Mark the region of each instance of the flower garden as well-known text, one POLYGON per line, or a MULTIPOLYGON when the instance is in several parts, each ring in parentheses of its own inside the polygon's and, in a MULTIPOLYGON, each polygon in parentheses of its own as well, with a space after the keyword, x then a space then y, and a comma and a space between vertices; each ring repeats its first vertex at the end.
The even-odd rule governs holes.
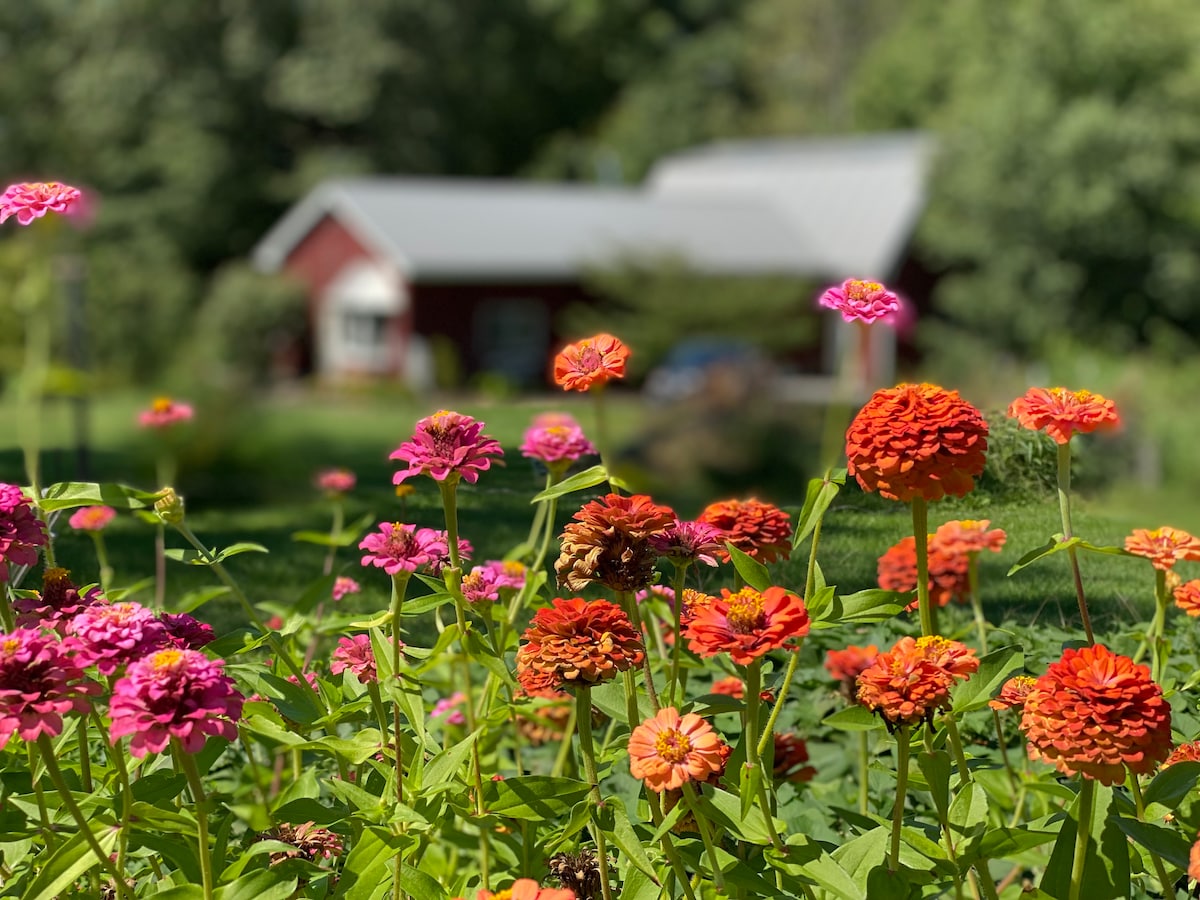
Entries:
MULTIPOLYGON (((1008 535, 988 520, 938 517, 938 500, 970 497, 988 456, 989 421, 954 390, 918 383, 875 391, 860 409, 829 408, 840 444, 794 514, 756 497, 718 499, 689 521, 616 475, 606 437, 606 385, 623 377, 630 348, 606 333, 564 347, 553 371, 562 390, 588 394, 595 416, 586 426, 564 412, 536 417, 518 451, 544 472, 544 489, 530 498, 528 537, 497 560, 473 561, 471 493, 506 453, 476 418, 445 409, 419 420, 391 455, 398 494, 415 481, 431 484, 441 500, 439 519, 345 525, 342 500, 357 486, 354 472, 330 468, 316 479, 334 514, 322 571, 303 598, 256 598, 241 588, 231 558, 265 549, 249 542, 214 548, 194 531, 165 459, 155 491, 108 483, 40 483, 36 446, 26 446, 27 486, 0 484, 0 743, 4 744, 0 897, 353 898, 584 900, 675 898, 1106 898, 1194 896, 1200 872, 1200 725, 1189 698, 1199 682, 1191 617, 1200 615, 1200 582, 1180 574, 1200 558, 1200 539, 1170 526, 1134 530, 1120 547, 1094 545, 1072 530, 1071 443, 1122 424, 1114 403, 1088 391, 1034 388, 1012 402, 1007 415, 1056 447, 1060 531, 1021 555, 1008 574, 1025 579, 1055 565, 1070 571, 1075 621, 1069 630, 988 621, 979 560, 1006 547, 1008 535), (849 484, 908 510, 913 533, 890 547, 861 547, 878 561, 878 587, 845 594, 822 564, 822 529, 849 484), (1094 628, 1086 591, 1088 564, 1099 553, 1142 569, 1154 616, 1109 634, 1094 628), (116 516, 141 516, 155 527, 154 603, 135 603, 108 564, 104 534, 116 516), (169 562, 204 567, 253 628, 224 635, 172 603, 163 574, 169 562), (80 585, 56 562, 55 539, 69 529, 93 539, 100 582, 80 585), (371 578, 390 586, 390 604, 361 617, 334 610, 371 578), (801 583, 778 583, 781 561, 806 559, 801 583)), ((853 280, 825 292, 819 303, 864 330, 899 312, 899 299, 879 283, 853 280)), ((60 184, 21 184, 0 196, 0 223, 68 213, 80 193, 60 184)), ((191 406, 163 398, 142 415, 144 428, 167 431, 194 417, 191 406)))

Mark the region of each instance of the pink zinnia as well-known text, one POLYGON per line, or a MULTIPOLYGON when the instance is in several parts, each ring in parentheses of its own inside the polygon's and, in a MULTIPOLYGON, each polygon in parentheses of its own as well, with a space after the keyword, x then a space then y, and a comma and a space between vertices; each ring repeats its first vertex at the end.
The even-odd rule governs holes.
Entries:
POLYGON ((178 648, 195 650, 210 643, 216 638, 212 628, 209 624, 201 622, 188 614, 163 612, 159 614, 157 618, 164 628, 172 645, 178 648))
POLYGON ((454 725, 463 725, 466 720, 464 715, 457 707, 461 706, 468 700, 463 692, 456 692, 451 697, 442 699, 437 702, 431 712, 431 718, 440 718, 444 716, 447 724, 454 725))
POLYGON ((195 753, 201 749, 210 734, 231 741, 237 738, 236 721, 240 718, 244 699, 231 679, 222 672, 222 661, 209 660, 202 652, 167 648, 130 665, 125 676, 116 683, 110 706, 110 736, 113 742, 126 735, 133 735, 129 751, 137 758, 164 750, 172 737, 178 739, 186 752, 195 753))
POLYGON ((462 592, 467 602, 476 603, 487 601, 496 601, 500 599, 502 590, 508 592, 521 589, 525 582, 525 567, 518 562, 489 561, 483 565, 474 567, 462 580, 462 592))
POLYGON ((168 397, 158 397, 153 402, 150 408, 141 412, 138 416, 141 427, 160 429, 169 427, 177 423, 189 421, 194 417, 194 410, 192 406, 186 403, 176 401, 168 397))
POLYGON ((95 605, 85 609, 70 620, 66 627, 68 645, 76 651, 80 664, 86 667, 94 665, 102 675, 111 675, 124 665, 146 656, 173 643, 167 629, 151 610, 131 601, 109 605, 95 605))
POLYGON ((675 603, 676 595, 675 591, 672 587, 664 585, 653 585, 635 593, 635 602, 642 603, 652 599, 659 599, 664 601, 673 608, 675 603))
POLYGON ((499 442, 482 433, 483 423, 456 412, 442 410, 419 421, 412 438, 390 454, 389 459, 406 461, 410 467, 396 473, 392 479, 395 485, 414 475, 427 474, 439 482, 460 477, 468 483, 476 483, 479 473, 490 468, 494 457, 501 456, 503 451, 499 442))
POLYGON ((496 585, 500 588, 519 590, 525 586, 527 569, 525 565, 518 561, 512 560, 507 561, 497 560, 492 560, 484 563, 483 568, 491 569, 496 585))
POLYGON ((346 596, 350 594, 356 594, 361 592, 361 586, 355 579, 344 576, 340 576, 336 578, 332 588, 332 599, 336 602, 340 601, 346 596))
POLYGON ((714 567, 718 565, 717 555, 727 553, 724 546, 725 531, 707 522, 678 520, 661 533, 651 535, 649 539, 652 547, 661 555, 675 562, 701 562, 714 567))
POLYGON ((72 582, 68 570, 61 568, 49 568, 44 571, 42 590, 32 597, 22 597, 13 601, 17 626, 32 628, 42 627, 61 632, 72 618, 89 607, 106 603, 106 599, 98 588, 93 588, 82 595, 72 582))
MULTIPOLYGON (((450 565, 449 540, 447 531, 435 531, 438 543, 435 557, 429 564, 430 572, 436 576, 440 576, 443 568, 450 565)), ((460 563, 469 560, 473 553, 473 547, 469 541, 460 537, 458 541, 458 552, 460 563)))
POLYGON ((27 741, 35 741, 41 735, 55 737, 63 731, 63 715, 72 712, 84 715, 90 710, 87 696, 100 693, 100 686, 89 680, 55 637, 33 629, 17 629, 8 634, 0 634, 0 748, 5 747, 14 734, 27 741))
POLYGON ((77 530, 97 532, 104 530, 116 516, 116 510, 108 506, 101 505, 82 507, 69 517, 68 523, 71 527, 77 530))
POLYGON ((8 565, 29 566, 36 564, 38 556, 37 548, 46 544, 47 538, 44 524, 36 517, 31 501, 18 486, 0 482, 0 582, 8 580, 8 565))
POLYGON ((330 672, 336 675, 348 669, 362 683, 377 682, 377 671, 370 637, 364 633, 339 639, 338 647, 333 651, 330 672))
POLYGON ((562 468, 586 455, 596 455, 598 451, 585 436, 581 426, 567 414, 551 414, 551 416, 539 416, 524 434, 524 441, 520 448, 521 455, 543 462, 552 469, 562 468))
POLYGON ((387 574, 394 575, 402 571, 411 573, 423 565, 430 565, 446 551, 446 542, 436 530, 397 523, 380 523, 379 530, 366 536, 359 545, 359 549, 368 551, 362 558, 361 565, 383 568, 387 574))
POLYGON ((81 191, 76 188, 57 182, 35 183, 10 184, 0 197, 0 224, 15 215, 20 225, 29 225, 34 219, 43 217, 47 212, 69 213, 82 196, 81 191))
POLYGON ((334 468, 321 471, 315 477, 315 483, 318 488, 330 494, 343 494, 353 490, 356 484, 356 474, 344 468, 334 468))
POLYGON ((845 322, 859 321, 868 324, 878 319, 890 316, 899 312, 901 308, 900 301, 896 294, 888 290, 879 282, 852 279, 848 279, 840 286, 834 286, 826 289, 819 299, 819 306, 840 312, 845 322))

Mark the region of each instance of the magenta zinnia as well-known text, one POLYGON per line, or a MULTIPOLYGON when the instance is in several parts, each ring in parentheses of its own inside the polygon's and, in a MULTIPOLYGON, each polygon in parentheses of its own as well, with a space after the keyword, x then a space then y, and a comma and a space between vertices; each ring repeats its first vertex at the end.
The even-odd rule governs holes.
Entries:
POLYGON ((500 443, 481 432, 485 424, 468 416, 452 411, 443 410, 420 420, 411 439, 390 454, 389 459, 406 461, 408 468, 395 473, 392 483, 399 484, 411 476, 426 474, 438 481, 461 478, 468 483, 476 483, 480 473, 490 468, 494 458, 503 455, 500 443))
POLYGON ((30 499, 26 497, 17 485, 0 483, 0 581, 8 581, 8 565, 29 566, 36 564, 38 556, 37 548, 46 544, 47 538, 44 524, 36 517, 30 499))
POLYGON ((387 574, 394 575, 402 571, 411 573, 421 566, 434 563, 445 550, 446 544, 439 531, 427 528, 418 528, 414 525, 384 522, 380 524, 379 530, 368 535, 360 542, 359 548, 368 552, 360 559, 363 566, 373 566, 384 569, 387 574))
POLYGON ((20 225, 29 225, 37 218, 41 218, 48 212, 69 213, 82 196, 80 189, 58 182, 10 184, 0 196, 0 225, 14 215, 20 225))
POLYGON ((523 456, 541 461, 552 469, 562 469, 586 455, 595 455, 598 451, 586 437, 580 425, 570 415, 555 413, 537 416, 531 427, 525 431, 520 451, 523 456))
POLYGON ((841 285, 828 288, 823 292, 818 301, 820 306, 840 312, 845 322, 857 321, 869 324, 878 319, 890 316, 900 311, 900 301, 896 294, 888 290, 879 282, 856 279, 848 279, 841 285))
POLYGON ((127 602, 109 605, 99 604, 86 608, 71 619, 66 626, 69 645, 76 650, 79 661, 84 667, 94 665, 102 675, 110 675, 128 663, 174 643, 165 626, 152 611, 136 603, 127 602))
POLYGON ((63 715, 69 713, 87 714, 89 708, 88 695, 99 694, 100 686, 84 677, 84 673, 54 636, 32 629, 17 629, 8 634, 0 634, 0 748, 4 747, 15 733, 25 741, 35 741, 40 736, 57 737, 63 730, 63 715))
POLYGON ((82 611, 95 605, 104 604, 106 600, 98 588, 92 588, 82 595, 72 582, 68 570, 61 568, 48 568, 43 573, 43 584, 41 592, 31 597, 21 597, 13 602, 17 626, 31 628, 42 627, 62 632, 69 621, 82 611))
POLYGON ((164 750, 172 737, 178 740, 186 752, 195 753, 201 749, 210 734, 232 741, 237 737, 236 721, 240 718, 244 699, 231 679, 222 672, 223 662, 211 660, 198 651, 167 648, 128 666, 127 674, 116 683, 110 706, 110 736, 114 743, 121 737, 132 735, 130 751, 135 758, 164 750))
POLYGON ((338 647, 333 651, 330 672, 335 675, 347 670, 354 674, 358 680, 364 684, 377 681, 377 670, 370 636, 363 634, 339 638, 338 647))

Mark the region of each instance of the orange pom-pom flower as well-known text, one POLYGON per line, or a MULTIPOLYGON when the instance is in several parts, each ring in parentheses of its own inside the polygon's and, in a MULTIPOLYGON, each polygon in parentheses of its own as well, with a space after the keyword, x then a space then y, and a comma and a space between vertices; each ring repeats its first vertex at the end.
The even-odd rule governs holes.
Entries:
POLYGON ((623 609, 605 600, 586 601, 580 598, 567 599, 555 598, 552 607, 539 610, 533 617, 516 655, 517 679, 526 692, 533 695, 549 689, 560 689, 574 685, 593 685, 610 679, 641 662, 645 645, 623 609))
POLYGON ((872 664, 862 671, 858 679, 858 701, 883 717, 889 730, 931 720, 937 709, 948 708, 950 701, 949 692, 957 680, 964 680, 978 668, 979 663, 972 648, 936 635, 915 639, 911 637, 901 638, 890 650, 878 655, 872 664))
MULTIPOLYGON (((791 552, 792 524, 788 514, 772 504, 751 498, 746 500, 728 500, 709 504, 700 515, 697 521, 710 524, 721 531, 722 539, 748 555, 765 563, 771 563, 781 559, 787 559, 791 552)), ((731 557, 727 551, 722 550, 718 553, 726 562, 731 557)))

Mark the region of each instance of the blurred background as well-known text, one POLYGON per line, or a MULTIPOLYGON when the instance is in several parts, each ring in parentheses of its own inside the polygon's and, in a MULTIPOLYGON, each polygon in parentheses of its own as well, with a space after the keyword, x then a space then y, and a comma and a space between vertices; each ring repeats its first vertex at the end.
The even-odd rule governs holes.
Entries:
MULTIPOLYGON (((801 500, 848 336, 814 305, 822 287, 848 277, 879 278, 907 300, 906 320, 878 330, 870 349, 870 386, 922 378, 960 389, 997 427, 995 483, 1021 489, 1041 450, 1002 422, 1005 405, 1032 384, 1088 388, 1116 399, 1126 430, 1083 454, 1079 486, 1105 492, 1106 501, 1197 529, 1200 336, 1200 8, 1191 0, 1010 0, 358 0, 223 0, 211 2, 24 0, 0 5, 0 171, 8 181, 62 179, 86 190, 89 207, 69 225, 4 229, 0 239, 0 375, 10 389, 21 368, 31 315, 51 322, 55 358, 45 408, 46 479, 111 478, 150 484, 158 448, 136 429, 136 412, 161 393, 195 402, 198 416, 175 446, 183 489, 196 503, 252 504, 309 488, 312 469, 347 464, 387 485, 386 453, 409 435, 414 417, 451 404, 492 421, 509 447, 537 409, 574 405, 547 382, 548 363, 563 341, 606 329, 634 348, 632 376, 615 397, 624 464, 673 498, 762 490, 787 503, 801 500)), ((7 479, 21 479, 17 436, 6 431, 0 461, 7 479)))

